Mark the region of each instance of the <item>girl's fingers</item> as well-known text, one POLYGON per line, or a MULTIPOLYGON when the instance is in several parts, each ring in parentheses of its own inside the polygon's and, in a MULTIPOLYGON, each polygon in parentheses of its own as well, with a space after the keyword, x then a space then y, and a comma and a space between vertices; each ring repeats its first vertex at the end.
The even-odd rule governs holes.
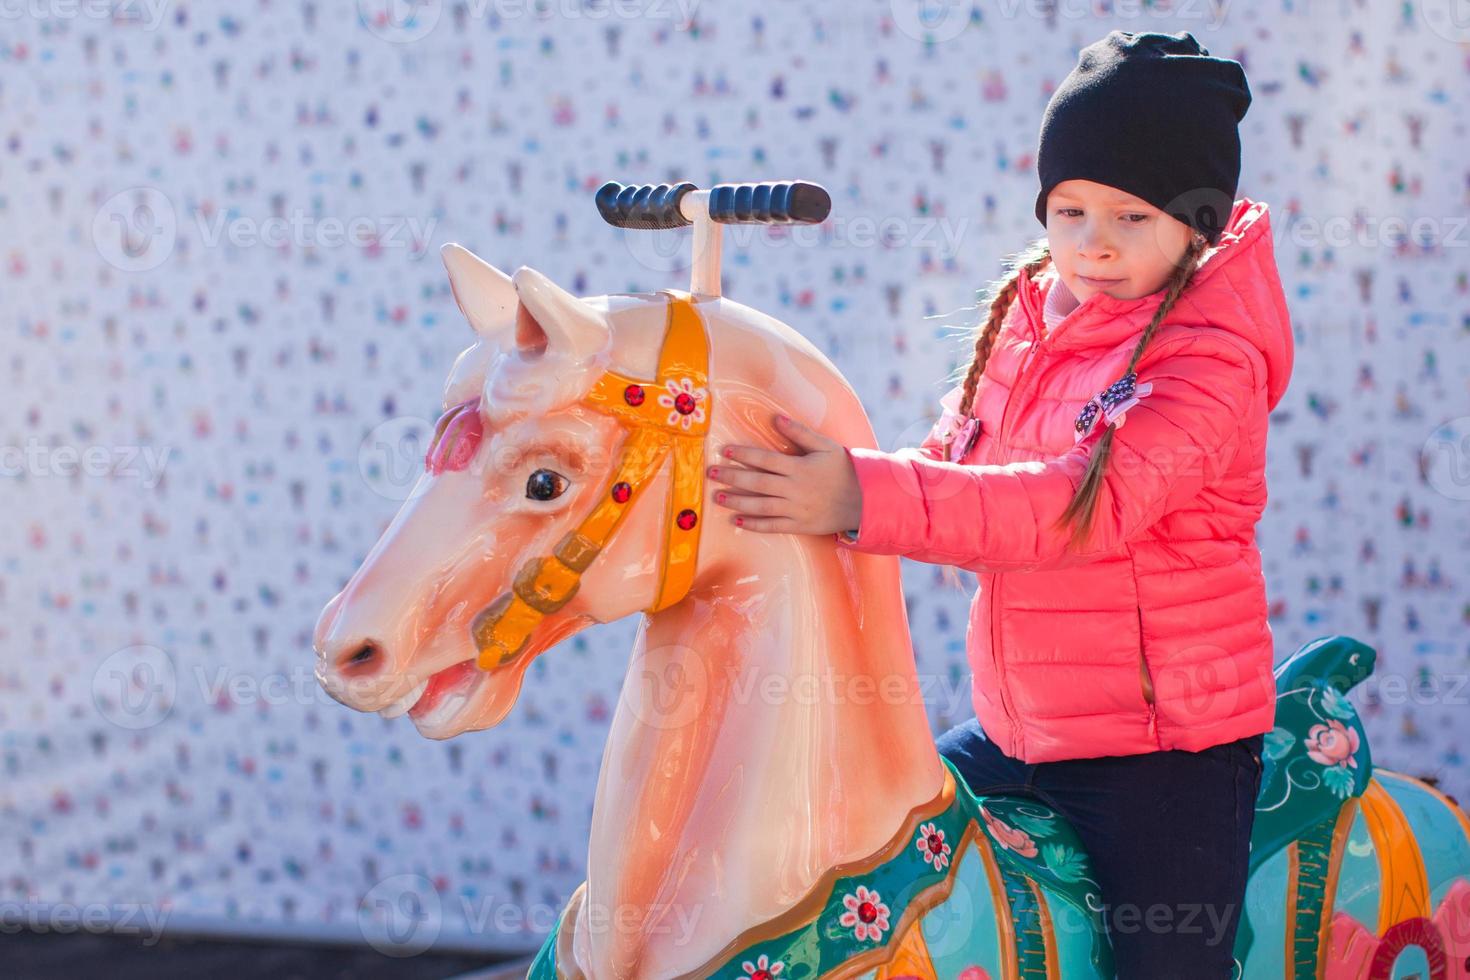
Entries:
POLYGON ((748 494, 731 491, 718 491, 715 497, 715 503, 743 514, 769 516, 780 516, 785 501, 781 498, 755 494, 748 494))
POLYGON ((793 519, 781 517, 769 517, 765 518, 744 516, 740 518, 740 529, 766 533, 804 533, 793 519))
POLYGON ((829 448, 832 440, 801 422, 791 418, 778 416, 776 420, 776 426, 778 430, 786 434, 802 450, 810 452, 829 448))
POLYGON ((709 478, 719 483, 769 495, 774 495, 779 493, 786 478, 778 474, 774 474, 733 465, 712 466, 706 471, 709 478))
POLYGON ((732 461, 744 464, 749 467, 781 475, 790 475, 794 470, 796 457, 781 452, 749 446, 727 446, 728 454, 721 454, 721 461, 732 461))

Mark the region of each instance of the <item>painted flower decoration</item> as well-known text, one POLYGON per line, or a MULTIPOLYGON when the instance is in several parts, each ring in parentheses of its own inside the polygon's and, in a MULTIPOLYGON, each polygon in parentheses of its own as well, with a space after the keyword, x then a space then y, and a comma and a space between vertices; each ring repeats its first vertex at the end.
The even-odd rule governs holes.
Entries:
POLYGON ((889 927, 889 907, 881 902, 879 893, 859 884, 855 892, 844 896, 843 903, 846 910, 838 920, 841 926, 852 928, 855 939, 862 941, 878 941, 889 927))
POLYGON ((1331 921, 1331 947, 1327 954, 1327 975, 1333 977, 1390 977, 1406 959, 1426 957, 1431 966, 1419 976, 1456 976, 1455 966, 1470 959, 1470 937, 1462 926, 1470 912, 1470 886, 1462 879, 1453 883, 1430 918, 1408 918, 1390 927, 1381 936, 1343 911, 1336 912, 1331 921), (1432 965, 1437 960, 1450 968, 1444 972, 1435 972, 1432 965), (1406 953, 1407 947, 1418 947, 1414 953, 1406 953))
POLYGON ((1079 413, 1074 424, 1074 442, 1079 441, 1088 434, 1099 414, 1103 417, 1104 425, 1122 426, 1125 420, 1125 412, 1152 391, 1152 383, 1138 384, 1136 372, 1131 372, 1088 400, 1079 413))
POLYGON ((771 980, 781 975, 785 967, 784 961, 771 962, 766 954, 761 954, 754 963, 748 960, 741 963, 744 976, 757 980, 771 980))
POLYGON ((696 387, 689 377, 682 377, 677 380, 666 381, 665 391, 658 396, 658 405, 670 409, 666 422, 670 426, 680 426, 687 431, 693 425, 705 421, 705 411, 703 405, 707 398, 707 390, 702 387, 696 387))
POLYGON ((950 862, 951 847, 945 840, 945 833, 937 829, 931 821, 919 827, 916 845, 926 862, 936 870, 941 870, 950 862))
POLYGON ((981 806, 980 811, 992 836, 1004 847, 1026 858, 1035 858, 1038 853, 1038 848, 1029 834, 1011 826, 995 817, 985 808, 981 806))
POLYGON ((1314 761, 1324 766, 1345 765, 1356 769, 1355 755, 1359 749, 1360 742, 1357 730, 1345 727, 1341 721, 1332 718, 1327 724, 1317 724, 1311 727, 1305 740, 1308 756, 1314 761))

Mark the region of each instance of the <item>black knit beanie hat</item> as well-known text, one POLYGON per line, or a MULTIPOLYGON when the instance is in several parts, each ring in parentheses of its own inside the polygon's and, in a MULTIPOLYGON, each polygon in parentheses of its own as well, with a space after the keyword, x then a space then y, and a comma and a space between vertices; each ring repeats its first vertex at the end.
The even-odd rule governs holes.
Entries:
POLYGON ((1057 184, 1070 179, 1089 179, 1133 194, 1192 227, 1216 244, 1232 211, 1240 171, 1240 144, 1237 126, 1252 101, 1242 64, 1230 59, 1213 57, 1188 33, 1135 33, 1116 31, 1080 50, 1078 63, 1056 89, 1045 110, 1040 130, 1037 164, 1041 187, 1036 203, 1036 218, 1046 225, 1046 197, 1057 184))

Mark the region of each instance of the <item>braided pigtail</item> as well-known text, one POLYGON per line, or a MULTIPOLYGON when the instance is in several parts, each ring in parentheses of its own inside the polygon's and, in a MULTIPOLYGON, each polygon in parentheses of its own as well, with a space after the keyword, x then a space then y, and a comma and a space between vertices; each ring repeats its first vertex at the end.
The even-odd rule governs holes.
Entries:
MULTIPOLYGON (((1034 241, 1019 253, 991 298, 985 323, 976 330, 970 365, 957 370, 948 380, 951 385, 959 383, 963 372, 963 394, 958 413, 963 418, 969 417, 978 383, 1007 313, 1017 294, 1021 272, 1027 271, 1033 278, 1050 263, 1049 245, 1046 237, 1034 241)), ((947 565, 943 569, 943 579, 949 585, 963 587, 955 566, 947 565)), ((954 452, 952 443, 945 452, 954 452)))
MULTIPOLYGON (((1074 551, 1080 549, 1091 530, 1097 501, 1112 445, 1115 428, 1109 424, 1092 452, 1082 481, 1076 493, 1054 527, 1059 530, 1074 521, 1070 544, 1074 551)), ((1158 328, 1190 281, 1209 242, 1196 232, 1166 284, 1164 298, 1136 345, 1124 375, 1132 374, 1158 328)))
MULTIPOLYGON (((995 340, 1018 291, 1020 274, 1025 270, 1033 277, 1050 262, 1049 244, 1044 237, 1035 241, 1020 253, 992 297, 985 324, 976 331, 971 360, 964 374, 963 393, 958 412, 963 419, 969 417, 976 389, 995 340)), ((951 384, 959 382, 959 371, 949 379, 951 384)))

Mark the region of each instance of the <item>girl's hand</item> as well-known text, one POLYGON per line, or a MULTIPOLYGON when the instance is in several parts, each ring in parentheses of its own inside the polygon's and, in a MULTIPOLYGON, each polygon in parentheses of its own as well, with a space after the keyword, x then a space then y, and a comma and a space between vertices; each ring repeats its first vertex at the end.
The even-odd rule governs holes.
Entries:
POLYGON ((803 534, 831 534, 858 528, 862 510, 861 489, 854 469, 843 445, 790 418, 778 415, 775 428, 797 445, 797 453, 791 454, 745 446, 728 446, 721 463, 708 469, 709 478, 739 490, 717 490, 715 502, 738 512, 735 523, 747 530, 803 534), (745 464, 745 468, 731 465, 726 460, 745 464))

